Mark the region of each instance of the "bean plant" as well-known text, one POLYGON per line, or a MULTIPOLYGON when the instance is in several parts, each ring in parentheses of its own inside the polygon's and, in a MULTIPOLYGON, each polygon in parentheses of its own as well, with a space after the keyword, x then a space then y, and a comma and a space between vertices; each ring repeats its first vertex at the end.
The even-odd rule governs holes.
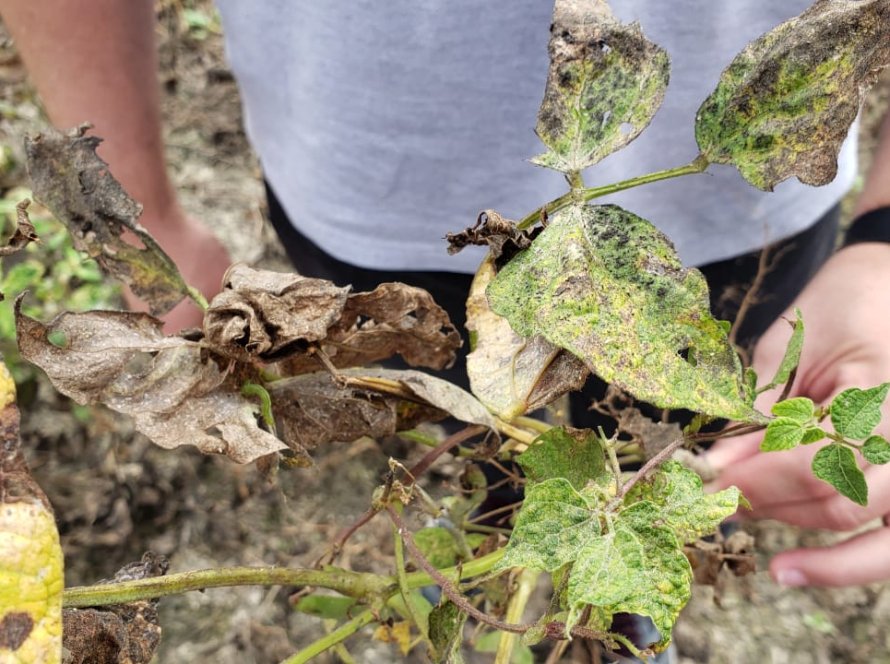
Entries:
MULTIPOLYGON (((244 567, 169 572, 166 560, 150 552, 106 582, 63 589, 61 551, 50 504, 28 473, 20 447, 14 383, 5 369, 0 374, 0 531, 0 661, 62 662, 79 661, 100 642, 119 645, 104 661, 149 661, 161 636, 155 604, 164 596, 224 585, 277 584, 326 592, 303 592, 296 610, 333 621, 337 627, 285 660, 297 664, 331 649, 347 661, 346 641, 369 626, 405 653, 418 649, 435 662, 461 662, 472 622, 485 632, 474 644, 501 663, 529 661, 534 644, 586 638, 645 657, 665 649, 694 580, 690 559, 705 550, 712 566, 745 567, 742 556, 706 538, 747 502, 736 487, 708 494, 689 451, 717 438, 762 431, 764 452, 820 443, 811 470, 857 504, 867 504, 868 491, 859 456, 872 465, 890 462, 890 443, 875 432, 890 383, 845 391, 824 406, 789 394, 804 341, 804 320, 795 315, 785 356, 775 376, 759 376, 743 365, 727 324, 710 314, 707 284, 699 271, 683 266, 669 239, 646 219, 615 205, 591 203, 603 195, 661 180, 702 173, 713 164, 733 165, 751 185, 767 191, 790 177, 818 186, 835 178, 837 153, 868 87, 890 59, 890 0, 823 0, 749 44, 730 64, 691 120, 700 151, 687 164, 604 186, 586 187, 581 173, 639 136, 662 102, 671 70, 668 53, 645 38, 640 25, 618 22, 604 0, 556 0, 551 31, 549 72, 536 130, 546 149, 531 161, 564 174, 568 191, 515 222, 487 209, 474 226, 448 236, 450 252, 475 243, 489 247, 467 297, 470 393, 430 372, 379 367, 391 357, 435 371, 450 366, 462 341, 444 310, 424 290, 392 282, 363 293, 324 280, 233 265, 209 303, 185 282, 174 264, 137 221, 141 211, 95 154, 99 140, 84 126, 65 134, 48 131, 25 141, 35 197, 68 227, 74 247, 151 305, 151 314, 114 311, 63 312, 46 323, 27 313, 29 294, 15 300, 15 324, 21 356, 42 369, 57 389, 81 405, 99 403, 132 417, 135 427, 164 449, 187 444, 269 472, 313 472, 312 450, 327 443, 399 435, 430 450, 411 467, 395 458, 362 517, 337 536, 324 560, 308 568, 244 567), (610 397, 594 406, 617 419, 617 433, 573 428, 536 415, 582 387, 592 373, 613 385, 610 397), (392 522, 394 558, 390 575, 351 571, 335 564, 348 538, 375 517, 392 522), (524 500, 492 527, 479 511, 488 491, 482 465, 513 462, 524 500), (436 500, 423 489, 423 475, 447 452, 462 462, 461 492, 436 500), (187 297, 204 309, 202 328, 168 336, 159 317, 187 297), (649 617, 659 632, 651 643, 635 644, 611 625, 619 612, 649 617), (632 400, 670 411, 689 410, 697 415, 685 429, 646 420, 632 400), (533 590, 550 588, 549 605, 531 622, 522 622, 533 590), (758 412, 754 399, 767 390, 784 391, 770 413, 758 412), (436 437, 417 425, 438 420, 463 423, 436 437), (418 514, 434 525, 417 529, 418 514)), ((36 234, 21 205, 17 230, 4 254, 19 248, 36 234)))

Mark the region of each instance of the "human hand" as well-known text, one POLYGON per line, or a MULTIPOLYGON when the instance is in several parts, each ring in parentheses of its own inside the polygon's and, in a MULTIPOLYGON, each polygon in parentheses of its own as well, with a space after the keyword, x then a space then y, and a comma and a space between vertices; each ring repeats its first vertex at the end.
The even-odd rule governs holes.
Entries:
MULTIPOLYGON (((885 526, 858 535, 832 547, 790 550, 774 557, 770 565, 771 575, 782 585, 848 586, 890 578, 890 466, 868 466, 865 470, 869 491, 869 504, 865 508, 836 493, 832 487, 813 476, 810 463, 821 444, 802 446, 790 451, 761 453, 759 447, 763 433, 718 441, 706 457, 719 473, 714 490, 737 485, 752 504, 751 518, 772 518, 803 527, 851 531, 881 516, 885 526)), ((807 396, 818 404, 828 404, 835 395, 850 387, 868 388, 890 380, 890 289, 890 244, 866 243, 844 248, 830 259, 792 305, 801 309, 806 328, 803 349, 795 383, 789 396, 807 396)), ((780 319, 767 331, 755 349, 752 365, 763 381, 773 376, 782 358, 790 333, 789 325, 780 319)), ((766 413, 779 396, 782 388, 760 395, 756 406, 766 413)), ((886 406, 879 433, 890 434, 890 423, 886 406)))
MULTIPOLYGON (((162 219, 155 219, 146 213, 140 221, 176 264, 186 283, 198 289, 208 300, 220 290, 222 278, 231 261, 227 250, 213 233, 202 223, 186 215, 178 208, 174 211, 164 214, 162 219)), ((175 333, 187 328, 201 326, 203 315, 198 306, 188 297, 162 317, 165 324, 164 328, 167 333, 175 333)), ((125 299, 129 308, 136 311, 147 311, 148 307, 125 288, 125 299)))

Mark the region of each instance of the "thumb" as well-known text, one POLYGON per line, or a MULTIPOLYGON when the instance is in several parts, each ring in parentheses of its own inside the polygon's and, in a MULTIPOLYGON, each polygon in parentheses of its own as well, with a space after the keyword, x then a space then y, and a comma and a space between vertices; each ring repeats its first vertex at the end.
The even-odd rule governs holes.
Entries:
MULTIPOLYGON (((730 466, 758 453, 763 434, 759 431, 741 436, 721 439, 714 443, 704 456, 713 469, 719 472, 730 466)), ((719 483, 719 478, 715 482, 719 483)))

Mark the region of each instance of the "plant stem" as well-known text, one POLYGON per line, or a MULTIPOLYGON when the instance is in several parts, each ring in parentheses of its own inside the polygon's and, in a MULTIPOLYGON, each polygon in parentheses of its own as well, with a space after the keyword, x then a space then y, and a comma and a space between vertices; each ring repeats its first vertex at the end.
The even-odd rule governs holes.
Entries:
MULTIPOLYGON (((507 622, 517 623, 522 620, 524 612, 535 586, 540 573, 530 569, 524 569, 518 577, 515 591, 509 601, 505 618, 507 622)), ((499 641, 494 664, 510 664, 518 635, 513 633, 503 632, 499 641)))
POLYGON ((550 431, 553 427, 552 425, 532 417, 524 416, 520 416, 515 418, 514 422, 518 425, 531 430, 542 434, 550 431))
POLYGON ((411 590, 408 585, 407 574, 405 567, 404 544, 397 528, 393 523, 394 550, 395 558, 396 574, 398 581, 399 590, 407 612, 412 621, 416 626, 419 632, 427 639, 429 638, 428 631, 428 622, 422 621, 418 615, 411 597, 411 590))
POLYGON ((361 599, 382 596, 392 584, 393 579, 375 574, 359 573, 333 568, 321 570, 300 568, 258 567, 235 567, 192 571, 129 581, 68 588, 63 593, 63 606, 67 608, 112 605, 153 598, 157 598, 206 588, 257 585, 316 586, 327 588, 348 596, 361 599))
POLYGON ((209 303, 200 291, 194 287, 186 284, 186 293, 202 311, 206 311, 209 307, 209 303))
POLYGON ((287 659, 280 664, 303 664, 325 651, 338 645, 375 619, 373 611, 369 609, 359 614, 354 618, 345 623, 335 630, 314 642, 287 659))
POLYGON ((575 202, 579 196, 584 202, 600 197, 646 184, 691 174, 702 173, 707 169, 709 163, 703 155, 699 155, 696 159, 686 165, 647 174, 604 186, 582 189, 578 191, 571 191, 525 216, 516 226, 520 231, 534 226, 541 218, 543 211, 551 215, 575 202))
POLYGON ((679 437, 660 451, 646 462, 628 481, 624 483, 620 490, 611 504, 607 507, 607 511, 611 511, 616 506, 620 503, 634 485, 644 478, 653 470, 671 457, 675 451, 683 445, 686 439, 683 437, 679 437))

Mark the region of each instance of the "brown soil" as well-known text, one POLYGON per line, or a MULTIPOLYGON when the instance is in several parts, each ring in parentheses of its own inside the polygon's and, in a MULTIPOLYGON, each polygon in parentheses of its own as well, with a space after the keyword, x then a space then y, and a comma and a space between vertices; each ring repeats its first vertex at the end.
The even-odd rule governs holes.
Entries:
MULTIPOLYGON (((386 467, 387 456, 417 458, 421 452, 408 446, 381 450, 377 444, 334 445, 317 455, 318 467, 312 471, 282 471, 271 485, 252 467, 242 467, 183 448, 174 452, 162 451, 134 433, 125 417, 97 408, 85 423, 72 415, 68 403, 39 381, 32 396, 23 395, 24 433, 36 476, 55 506, 66 555, 67 585, 94 582, 151 549, 170 556, 173 571, 228 565, 309 565, 321 555, 336 532, 363 512, 386 467)), ((263 194, 259 170, 244 137, 236 87, 224 61, 220 34, 187 28, 179 2, 165 0, 159 13, 165 112, 171 169, 188 211, 213 225, 237 259, 285 270, 284 255, 263 219, 263 194)), ((783 590, 774 585, 764 571, 743 579, 726 579, 717 605, 713 588, 698 588, 676 631, 682 663, 711 662, 890 662, 890 586, 882 585, 841 590, 783 590)), ((243 588, 194 593, 160 602, 164 635, 158 662, 277 662, 323 632, 323 624, 289 610, 287 588, 243 588)), ((19 164, 21 136, 42 126, 42 114, 11 45, 0 32, 0 145, 8 147, 19 164)), ((340 562, 353 569, 389 572, 391 533, 381 518, 355 536, 340 562)), ((765 569, 770 554, 785 548, 824 542, 834 537, 768 523, 746 526, 757 536, 759 569, 765 569)), ((402 661, 396 650, 364 636, 348 642, 353 657, 360 662, 402 661)), ((863 118, 863 150, 874 144, 874 124, 890 97, 890 76, 885 78, 863 118)), ((0 191, 26 182, 21 166, 4 167, 0 158, 0 191)), ((454 464, 445 463, 433 483, 448 482, 454 464)), ((210 14, 208 2, 185 3, 210 14)))

